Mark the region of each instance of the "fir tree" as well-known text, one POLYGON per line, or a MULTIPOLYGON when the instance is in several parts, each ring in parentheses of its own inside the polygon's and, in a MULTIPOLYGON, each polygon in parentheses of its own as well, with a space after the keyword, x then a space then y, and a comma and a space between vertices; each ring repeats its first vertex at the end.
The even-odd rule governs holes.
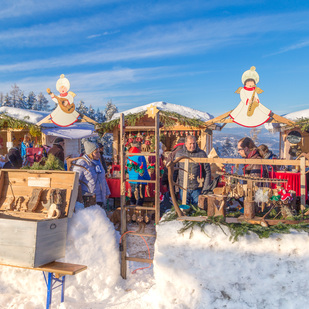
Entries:
POLYGON ((49 102, 43 94, 42 92, 40 93, 39 94, 37 98, 37 102, 38 110, 43 111, 48 111, 49 107, 49 102))
POLYGON ((25 109, 27 104, 26 101, 26 96, 25 96, 23 91, 21 91, 18 99, 18 108, 20 108, 25 109))
POLYGON ((35 93, 32 90, 28 95, 27 100, 26 98, 26 103, 27 109, 36 110, 37 110, 37 101, 35 93))
POLYGON ((221 156, 224 157, 228 158, 231 157, 236 157, 237 155, 236 149, 236 145, 235 144, 234 146, 229 137, 226 137, 226 138, 222 146, 221 152, 221 156))
POLYGON ((110 120, 114 114, 118 112, 118 108, 112 103, 112 100, 111 100, 107 102, 105 110, 106 120, 110 120))
POLYGON ((11 98, 8 93, 4 96, 2 106, 11 106, 11 98))
POLYGON ((19 98, 21 94, 21 91, 19 87, 15 84, 11 86, 12 88, 11 92, 10 90, 11 100, 11 104, 8 106, 14 107, 18 107, 19 105, 19 98))
POLYGON ((85 105, 84 101, 82 100, 80 100, 80 101, 76 107, 77 112, 82 115, 86 115, 87 117, 88 113, 88 109, 85 105))
POLYGON ((95 118, 95 111, 92 107, 92 105, 90 105, 88 111, 88 115, 87 116, 92 119, 94 120, 95 118))
POLYGON ((259 143, 259 141, 258 136, 261 131, 261 130, 256 128, 252 128, 250 131, 250 137, 257 146, 259 143))

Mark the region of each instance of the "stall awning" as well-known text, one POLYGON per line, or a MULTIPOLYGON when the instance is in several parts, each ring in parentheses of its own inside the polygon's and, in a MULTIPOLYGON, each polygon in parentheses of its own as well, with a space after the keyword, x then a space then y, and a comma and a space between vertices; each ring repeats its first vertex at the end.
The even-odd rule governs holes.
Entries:
POLYGON ((50 128, 42 129, 42 133, 43 133, 47 135, 60 137, 68 139, 78 139, 85 138, 93 136, 98 136, 98 134, 92 130, 90 129, 67 128, 62 128, 60 127, 58 128, 50 128))

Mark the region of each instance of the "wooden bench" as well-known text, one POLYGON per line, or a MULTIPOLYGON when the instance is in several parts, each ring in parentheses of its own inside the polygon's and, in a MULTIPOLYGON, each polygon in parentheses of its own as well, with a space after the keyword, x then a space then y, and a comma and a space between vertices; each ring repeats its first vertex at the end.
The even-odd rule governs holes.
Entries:
POLYGON ((11 265, 1 264, 0 265, 20 268, 33 270, 37 270, 42 271, 44 276, 45 282, 47 286, 47 293, 46 308, 49 309, 51 304, 52 298, 52 290, 58 287, 61 287, 61 302, 64 302, 65 280, 65 275, 75 275, 87 269, 87 266, 83 265, 73 264, 54 261, 54 262, 49 263, 36 268, 27 267, 11 265), (48 274, 48 279, 46 279, 45 272, 49 273, 48 274), (61 284, 55 287, 54 286, 57 282, 61 284))

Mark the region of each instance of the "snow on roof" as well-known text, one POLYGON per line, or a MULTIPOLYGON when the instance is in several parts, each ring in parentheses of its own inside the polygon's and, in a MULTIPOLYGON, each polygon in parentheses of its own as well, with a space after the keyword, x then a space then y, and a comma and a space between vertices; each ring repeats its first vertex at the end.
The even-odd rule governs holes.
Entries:
POLYGON ((7 107, 3 106, 4 107, 0 107, 0 114, 5 114, 10 117, 16 119, 23 121, 25 121, 32 124, 35 124, 45 117, 49 114, 49 112, 37 111, 23 109, 11 107, 7 107))
MULTIPOLYGON (((198 119, 202 121, 207 121, 215 117, 206 112, 202 112, 192 108, 174 104, 164 102, 160 101, 162 102, 155 102, 151 103, 141 106, 122 112, 124 115, 133 114, 139 113, 143 111, 147 111, 147 108, 151 105, 156 106, 159 110, 169 112, 174 112, 186 117, 193 119, 198 119)), ((114 114, 110 121, 120 118, 120 113, 115 113, 117 114, 114 114)))
MULTIPOLYGON (((95 129, 93 124, 85 122, 77 122, 70 126, 65 128, 57 126, 53 123, 45 123, 41 125, 42 132, 47 135, 57 136, 70 139, 76 139, 85 138, 93 135, 95 129)), ((5 114, 10 117, 16 119, 28 122, 28 123, 35 124, 51 113, 49 112, 29 110, 11 107, 0 107, 0 114, 5 114)))
MULTIPOLYGON (((309 118, 309 109, 305 109, 305 110, 296 111, 294 112, 282 115, 281 116, 290 120, 295 121, 302 118, 309 118)), ((281 127, 285 126, 285 124, 277 123, 265 123, 264 125, 267 130, 271 132, 275 132, 280 130, 281 127)))

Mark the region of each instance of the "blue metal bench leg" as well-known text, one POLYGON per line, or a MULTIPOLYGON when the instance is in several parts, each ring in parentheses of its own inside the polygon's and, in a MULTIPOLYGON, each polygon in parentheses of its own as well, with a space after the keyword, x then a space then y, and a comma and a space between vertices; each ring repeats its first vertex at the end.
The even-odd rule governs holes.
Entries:
POLYGON ((47 292, 46 309, 49 309, 51 304, 52 298, 52 293, 53 289, 57 288, 57 287, 61 286, 61 302, 64 302, 65 281, 65 276, 62 276, 61 279, 56 278, 53 273, 48 272, 48 281, 46 281, 45 273, 43 271, 43 273, 47 287, 47 292), (60 285, 53 287, 54 284, 58 282, 59 283, 60 281, 60 285))
MULTIPOLYGON (((48 273, 47 291, 47 292, 46 309, 49 309, 51 304, 52 298, 52 289, 53 273, 48 273)), ((45 274, 44 275, 45 277, 45 274)))
POLYGON ((62 278, 62 282, 61 286, 62 284, 61 293, 61 302, 64 302, 64 298, 65 284, 65 276, 63 276, 62 278))

